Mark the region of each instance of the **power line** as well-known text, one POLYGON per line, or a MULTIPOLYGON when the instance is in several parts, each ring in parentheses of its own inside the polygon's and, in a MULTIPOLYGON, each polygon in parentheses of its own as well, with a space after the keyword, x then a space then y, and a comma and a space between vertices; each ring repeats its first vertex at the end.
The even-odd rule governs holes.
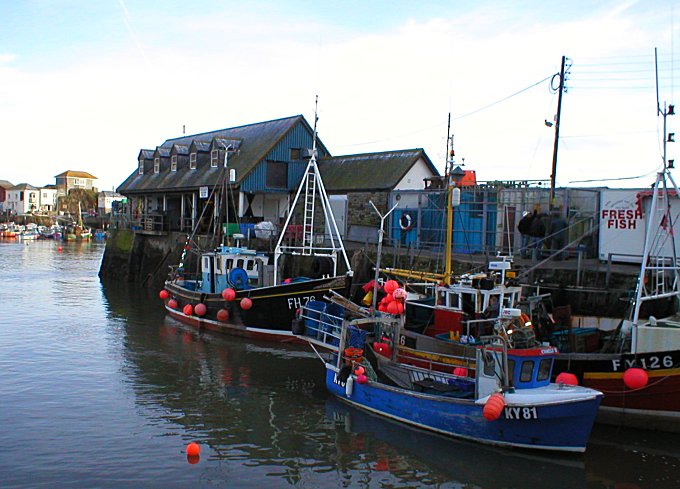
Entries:
POLYGON ((509 99, 526 91, 552 78, 555 74, 552 74, 547 77, 529 86, 514 93, 487 105, 473 111, 454 118, 453 120, 458 120, 474 114, 498 104, 509 99))

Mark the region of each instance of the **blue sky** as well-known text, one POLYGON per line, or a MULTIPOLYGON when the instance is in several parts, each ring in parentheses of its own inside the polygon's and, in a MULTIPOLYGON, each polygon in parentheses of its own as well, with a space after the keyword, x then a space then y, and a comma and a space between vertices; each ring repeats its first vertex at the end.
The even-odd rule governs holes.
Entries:
MULTIPOLYGON (((616 187, 648 184, 659 165, 662 139, 654 85, 654 47, 658 48, 661 103, 673 101, 680 68, 678 33, 680 2, 672 0, 543 2, 539 1, 240 1, 30 1, 0 2, 0 179, 42 185, 55 182, 53 176, 68 169, 88 171, 98 177, 102 190, 119 185, 134 169, 140 148, 153 148, 169 138, 206 131, 299 114, 313 121, 314 97, 319 94, 319 134, 334 155, 423 147, 438 168, 443 170, 448 112, 452 114, 457 160, 483 179, 549 179, 554 131, 543 124, 556 113, 557 95, 549 90, 549 80, 537 83, 558 72, 562 54, 572 59, 563 103, 557 179, 559 185, 585 185, 579 180, 643 175, 642 179, 591 183, 616 187)), ((675 158, 675 145, 668 145, 669 158, 675 158)), ((671 117, 669 131, 679 126, 671 117)))

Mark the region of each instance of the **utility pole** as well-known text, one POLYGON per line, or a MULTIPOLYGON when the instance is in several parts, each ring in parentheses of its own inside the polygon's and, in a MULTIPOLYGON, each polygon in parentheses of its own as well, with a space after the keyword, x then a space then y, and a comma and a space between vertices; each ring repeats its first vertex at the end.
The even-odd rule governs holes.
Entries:
POLYGON ((550 197, 549 204, 551 210, 554 206, 556 178, 557 158, 558 152, 559 132, 561 115, 562 95, 564 90, 565 74, 565 67, 566 57, 562 55, 561 64, 558 99, 558 105, 555 123, 555 132, 553 153, 551 178, 550 197))

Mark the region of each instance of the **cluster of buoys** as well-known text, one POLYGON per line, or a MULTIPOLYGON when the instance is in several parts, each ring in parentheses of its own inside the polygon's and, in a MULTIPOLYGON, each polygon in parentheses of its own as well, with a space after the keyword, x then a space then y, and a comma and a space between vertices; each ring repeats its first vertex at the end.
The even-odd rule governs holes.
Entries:
MULTIPOLYGON (((182 308, 182 312, 188 316, 195 315, 201 317, 205 316, 208 311, 207 305, 203 303, 199 303, 195 305, 187 304, 182 308)), ((225 288, 221 294, 224 300, 230 302, 236 300, 236 291, 231 288, 225 288)), ((217 311, 216 316, 218 321, 222 322, 226 322, 229 320, 230 314, 227 309, 222 308, 217 311)), ((245 297, 240 300, 239 304, 242 310, 246 311, 251 309, 253 306, 253 302, 251 298, 245 297)), ((161 300, 167 300, 170 296, 170 292, 165 289, 160 290, 158 295, 161 300)), ((177 309, 179 306, 178 300, 171 298, 167 302, 167 306, 172 309, 177 309)))
POLYGON ((506 403, 504 398, 502 394, 498 393, 493 393, 487 400, 484 406, 483 411, 483 415, 486 420, 490 421, 494 421, 498 419, 503 411, 506 403))
POLYGON ((378 305, 378 309, 379 311, 394 315, 399 315, 404 313, 405 305, 405 300, 407 296, 407 292, 400 285, 396 280, 387 280, 383 286, 383 289, 386 295, 381 300, 378 305))

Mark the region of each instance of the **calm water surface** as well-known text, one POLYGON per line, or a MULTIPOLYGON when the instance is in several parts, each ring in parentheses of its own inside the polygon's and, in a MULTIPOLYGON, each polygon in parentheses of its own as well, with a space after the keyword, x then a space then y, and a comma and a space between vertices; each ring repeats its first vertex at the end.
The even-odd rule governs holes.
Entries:
POLYGON ((93 488, 162 487, 382 487, 523 488, 680 488, 680 445, 674 435, 598 427, 585 455, 565 457, 496 449, 425 434, 363 413, 327 397, 323 384, 323 366, 307 349, 192 332, 165 316, 157 297, 121 283, 100 283, 97 273, 105 245, 96 243, 64 244, 45 241, 28 243, 0 240, 0 441, 0 488, 79 487, 93 488), (183 450, 191 440, 201 443, 200 461, 190 464, 183 450))

